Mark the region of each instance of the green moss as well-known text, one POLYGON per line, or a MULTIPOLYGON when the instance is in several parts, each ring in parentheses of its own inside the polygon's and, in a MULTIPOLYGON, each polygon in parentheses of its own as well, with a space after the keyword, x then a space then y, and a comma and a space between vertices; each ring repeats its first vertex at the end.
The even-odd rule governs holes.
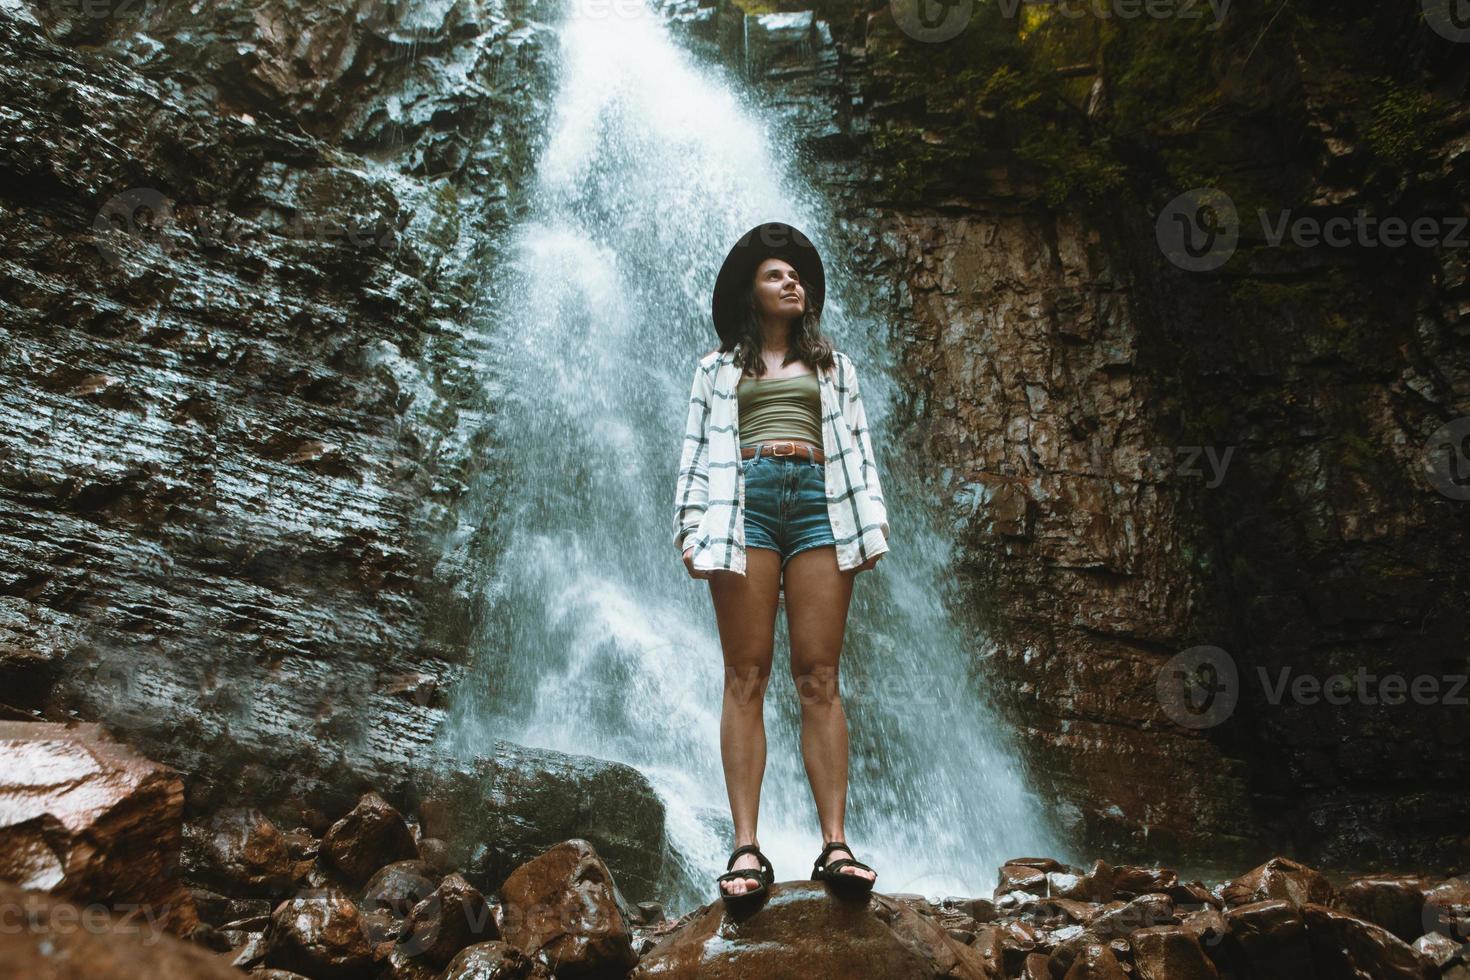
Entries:
POLYGON ((1384 159, 1398 165, 1403 165, 1421 156, 1426 149, 1441 138, 1443 122, 1449 107, 1431 93, 1403 88, 1390 78, 1377 78, 1384 93, 1374 107, 1372 120, 1367 129, 1367 138, 1376 153, 1384 159))

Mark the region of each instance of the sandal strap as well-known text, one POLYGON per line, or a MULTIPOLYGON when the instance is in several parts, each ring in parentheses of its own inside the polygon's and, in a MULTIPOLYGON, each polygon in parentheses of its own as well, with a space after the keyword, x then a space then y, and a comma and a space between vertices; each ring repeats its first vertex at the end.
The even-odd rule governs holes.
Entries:
MULTIPOLYGON (((759 869, 739 869, 740 873, 759 877, 763 880, 773 880, 774 876, 773 868, 766 856, 762 853, 757 845, 747 844, 736 848, 731 854, 727 864, 727 869, 733 868, 735 860, 742 855, 747 853, 755 855, 759 862, 759 869)), ((724 880, 724 876, 719 880, 724 880)))
POLYGON ((829 854, 834 850, 840 849, 847 850, 849 854, 853 853, 846 842, 839 841, 826 842, 816 862, 817 866, 824 865, 829 854))

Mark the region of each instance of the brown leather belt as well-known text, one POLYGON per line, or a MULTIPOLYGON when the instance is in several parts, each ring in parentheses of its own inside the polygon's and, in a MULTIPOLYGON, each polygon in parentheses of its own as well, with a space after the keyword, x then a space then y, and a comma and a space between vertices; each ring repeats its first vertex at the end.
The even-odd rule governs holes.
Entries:
POLYGON ((765 441, 752 446, 741 447, 740 452, 741 457, 746 459, 754 457, 758 450, 765 450, 765 455, 778 457, 789 456, 807 457, 811 462, 820 464, 825 462, 825 456, 821 450, 815 449, 805 442, 785 441, 765 441))

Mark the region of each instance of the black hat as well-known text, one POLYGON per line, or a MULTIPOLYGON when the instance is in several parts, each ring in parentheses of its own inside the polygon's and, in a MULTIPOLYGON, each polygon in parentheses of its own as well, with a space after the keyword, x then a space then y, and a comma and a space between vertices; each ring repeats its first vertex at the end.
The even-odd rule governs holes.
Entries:
POLYGON ((821 310, 824 298, 824 273, 822 261, 814 245, 800 230, 781 222, 768 222, 755 227, 742 236, 730 250, 718 274, 712 296, 712 314, 716 330, 725 348, 740 340, 739 307, 738 300, 742 291, 750 288, 752 278, 760 263, 771 257, 785 259, 796 269, 804 288, 807 308, 814 311, 821 310))

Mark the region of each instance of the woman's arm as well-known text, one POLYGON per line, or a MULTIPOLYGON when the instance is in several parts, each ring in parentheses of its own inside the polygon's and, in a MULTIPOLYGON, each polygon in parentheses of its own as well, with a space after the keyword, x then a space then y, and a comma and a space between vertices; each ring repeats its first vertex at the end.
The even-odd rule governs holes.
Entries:
POLYGON ((877 506, 881 516, 881 527, 884 538, 888 539, 889 529, 885 502, 869 432, 865 410, 860 394, 857 372, 851 358, 847 356, 846 361, 849 375, 847 384, 849 424, 861 457, 861 470, 870 497, 877 506))
POLYGON ((681 554, 689 547, 688 539, 696 533, 707 506, 708 494, 708 423, 712 399, 712 378, 701 360, 696 369, 692 385, 676 483, 674 524, 676 546, 681 554))

